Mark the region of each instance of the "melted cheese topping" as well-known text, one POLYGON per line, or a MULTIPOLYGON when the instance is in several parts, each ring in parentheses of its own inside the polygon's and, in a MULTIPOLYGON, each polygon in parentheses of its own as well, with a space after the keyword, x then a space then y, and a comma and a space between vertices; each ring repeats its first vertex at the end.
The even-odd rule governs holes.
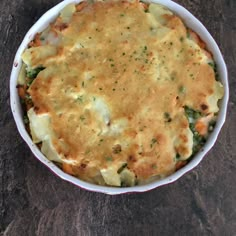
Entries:
POLYGON ((97 2, 80 7, 75 11, 74 5, 69 5, 57 20, 47 29, 42 34, 41 44, 25 50, 22 56, 23 60, 28 67, 35 68, 41 66, 46 67, 38 75, 28 90, 32 98, 34 106, 28 112, 32 137, 35 142, 43 142, 42 151, 49 159, 65 163, 65 170, 70 173, 84 180, 101 184, 119 186, 123 184, 134 185, 136 179, 141 182, 154 177, 159 178, 173 173, 176 168, 176 154, 183 160, 188 159, 192 155, 193 135, 189 127, 189 122, 185 115, 184 107, 188 106, 205 114, 218 111, 217 102, 223 95, 222 85, 216 81, 214 72, 208 64, 210 59, 201 47, 187 36, 186 28, 180 18, 162 6, 155 4, 150 4, 148 13, 144 10, 143 5, 138 2, 131 3, 119 1, 115 2, 105 2, 97 2), (125 163, 126 167, 122 169, 125 163))

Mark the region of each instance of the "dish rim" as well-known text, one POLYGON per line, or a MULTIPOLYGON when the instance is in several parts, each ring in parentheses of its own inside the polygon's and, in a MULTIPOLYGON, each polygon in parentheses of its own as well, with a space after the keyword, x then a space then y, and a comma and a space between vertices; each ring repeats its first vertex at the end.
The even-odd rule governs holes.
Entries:
POLYGON ((164 178, 144 185, 129 187, 111 187, 92 184, 65 173, 52 162, 47 159, 33 142, 26 130, 23 121, 21 104, 20 103, 16 87, 19 73, 22 65, 21 54, 28 45, 28 44, 34 37, 37 32, 40 32, 48 26, 58 15, 63 8, 70 3, 78 3, 82 0, 65 0, 56 5, 43 14, 29 30, 26 34, 17 51, 15 56, 10 78, 10 105, 17 128, 21 136, 30 148, 35 157, 52 171, 56 175, 65 180, 81 188, 91 191, 114 195, 127 193, 142 192, 148 191, 164 185, 169 184, 177 180, 185 174, 195 168, 202 160, 214 145, 221 129, 226 119, 227 107, 229 96, 228 77, 227 68, 219 48, 212 36, 200 21, 195 16, 182 6, 170 0, 158 0, 146 1, 148 2, 159 3, 168 8, 181 18, 187 26, 197 33, 207 45, 208 50, 212 53, 218 69, 220 80, 224 87, 224 96, 220 103, 220 109, 217 118, 217 122, 215 128, 208 138, 206 143, 187 165, 170 175, 164 178))

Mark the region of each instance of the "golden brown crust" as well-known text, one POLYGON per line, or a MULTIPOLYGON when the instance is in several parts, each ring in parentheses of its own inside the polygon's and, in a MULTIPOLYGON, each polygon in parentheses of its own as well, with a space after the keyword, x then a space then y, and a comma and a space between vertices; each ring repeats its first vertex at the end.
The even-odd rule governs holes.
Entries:
MULTIPOLYGON (((165 25, 155 26, 153 16, 144 12, 145 8, 137 2, 133 3, 120 1, 107 3, 97 2, 93 4, 82 3, 76 6, 76 11, 68 24, 63 23, 59 17, 51 27, 52 32, 56 32, 61 41, 57 48, 57 54, 36 62, 47 68, 39 74, 29 89, 34 105, 35 112, 39 114, 48 113, 50 116, 52 129, 55 135, 52 142, 57 152, 62 156, 65 161, 75 160, 77 164, 73 166, 69 164, 63 164, 63 170, 88 181, 97 176, 100 170, 112 166, 118 166, 122 163, 127 163, 127 167, 134 172, 138 179, 145 179, 158 175, 168 175, 177 169, 175 157, 176 153, 188 158, 191 154, 191 144, 192 138, 188 132, 188 121, 184 113, 184 106, 188 106, 207 114, 209 106, 206 99, 214 92, 215 76, 211 67, 204 60, 204 52, 200 50, 205 47, 201 40, 192 32, 200 47, 192 45, 187 38, 187 30, 180 18, 174 15, 164 15, 165 25), (163 28, 163 34, 156 33, 157 28, 163 28)), ((35 61, 33 53, 31 61, 35 61)))

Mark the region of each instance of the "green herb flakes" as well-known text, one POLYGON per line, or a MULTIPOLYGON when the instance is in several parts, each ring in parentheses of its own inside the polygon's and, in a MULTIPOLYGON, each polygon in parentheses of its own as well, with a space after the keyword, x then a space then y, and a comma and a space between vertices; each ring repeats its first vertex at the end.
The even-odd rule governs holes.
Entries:
POLYGON ((164 113, 164 118, 165 122, 171 122, 172 120, 170 114, 167 112, 164 113))
POLYGON ((106 161, 111 162, 113 161, 113 159, 110 155, 109 157, 105 157, 106 161))
POLYGON ((155 138, 154 137, 151 141, 150 147, 153 148, 153 146, 157 143, 157 139, 155 138))

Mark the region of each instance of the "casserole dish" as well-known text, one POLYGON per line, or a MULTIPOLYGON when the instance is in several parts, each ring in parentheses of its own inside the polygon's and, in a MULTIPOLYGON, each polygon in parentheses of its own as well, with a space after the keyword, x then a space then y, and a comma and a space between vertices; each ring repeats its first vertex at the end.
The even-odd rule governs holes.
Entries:
MULTIPOLYGON (((138 186, 115 188, 117 187, 100 186, 86 182, 65 173, 53 163, 44 156, 36 145, 32 142, 31 138, 26 131, 23 121, 21 107, 18 96, 16 87, 17 85, 17 79, 22 65, 21 56, 23 52, 34 38, 37 33, 43 31, 49 24, 55 20, 61 10, 70 3, 79 3, 79 1, 65 1, 50 10, 30 29, 22 43, 16 55, 11 77, 11 105, 15 120, 20 133, 38 159, 48 166, 51 170, 62 178, 71 182, 81 187, 89 190, 113 194, 116 194, 128 192, 135 192, 144 191, 172 182, 177 179, 185 173, 193 168, 200 162, 208 150, 212 147, 223 124, 225 119, 226 109, 228 97, 227 70, 221 54, 216 44, 210 35, 200 22, 195 18, 186 10, 177 4, 171 1, 152 1, 155 3, 159 3, 165 6, 183 19, 184 23, 191 29, 199 35, 206 44, 208 49, 213 55, 214 60, 218 67, 219 78, 224 87, 224 96, 221 101, 219 114, 218 112, 216 125, 213 131, 209 136, 206 143, 192 159, 188 164, 175 172, 175 173, 161 179, 156 180, 150 183, 143 183, 138 186)), ((151 139, 156 141, 151 144, 151 148, 157 143, 156 139, 151 139)), ((143 49, 146 50, 146 45, 143 49)))

